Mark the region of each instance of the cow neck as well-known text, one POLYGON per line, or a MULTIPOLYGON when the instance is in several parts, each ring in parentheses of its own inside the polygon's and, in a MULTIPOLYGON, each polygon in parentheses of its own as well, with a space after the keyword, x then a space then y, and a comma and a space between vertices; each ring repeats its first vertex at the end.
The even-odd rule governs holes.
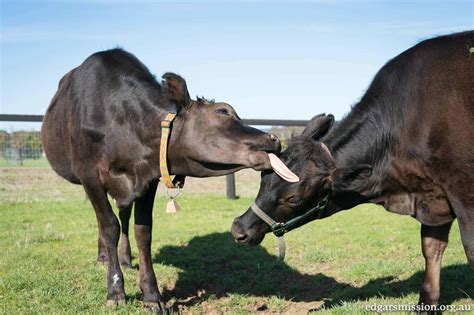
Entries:
POLYGON ((380 183, 377 179, 387 168, 387 165, 393 155, 394 149, 398 142, 399 129, 390 120, 384 119, 382 114, 378 111, 376 106, 372 106, 370 111, 363 112, 355 110, 335 126, 321 141, 325 143, 329 148, 336 162, 337 167, 348 167, 360 164, 368 164, 372 166, 372 175, 358 192, 370 199, 378 196, 381 188, 380 183))

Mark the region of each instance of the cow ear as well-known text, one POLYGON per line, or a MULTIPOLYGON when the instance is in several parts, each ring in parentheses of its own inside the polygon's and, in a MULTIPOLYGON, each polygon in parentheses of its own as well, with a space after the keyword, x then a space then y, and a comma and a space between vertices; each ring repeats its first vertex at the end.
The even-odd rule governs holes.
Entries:
POLYGON ((361 164, 356 166, 348 167, 336 168, 331 174, 330 176, 332 184, 332 189, 335 191, 345 191, 356 190, 362 186, 365 182, 372 174, 372 166, 365 164, 361 164))
POLYGON ((190 97, 185 80, 180 76, 176 74, 172 73, 165 73, 162 77, 162 85, 164 94, 170 99, 178 105, 185 107, 189 106, 190 102, 190 97))
POLYGON ((330 114, 326 116, 324 113, 319 115, 315 116, 309 121, 304 130, 302 134, 304 136, 312 138, 314 140, 318 140, 327 133, 334 123, 334 116, 330 114))

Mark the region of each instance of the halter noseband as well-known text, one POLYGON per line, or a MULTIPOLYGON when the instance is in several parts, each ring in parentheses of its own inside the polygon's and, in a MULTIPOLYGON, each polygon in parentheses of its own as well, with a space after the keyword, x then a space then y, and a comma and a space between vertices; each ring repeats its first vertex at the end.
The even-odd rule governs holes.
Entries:
POLYGON ((274 235, 278 237, 282 237, 286 233, 302 225, 300 224, 313 215, 325 209, 326 208, 330 198, 330 194, 328 194, 318 202, 316 206, 310 209, 303 214, 283 223, 282 222, 278 222, 273 219, 254 202, 251 206, 252 211, 262 220, 269 225, 274 235))

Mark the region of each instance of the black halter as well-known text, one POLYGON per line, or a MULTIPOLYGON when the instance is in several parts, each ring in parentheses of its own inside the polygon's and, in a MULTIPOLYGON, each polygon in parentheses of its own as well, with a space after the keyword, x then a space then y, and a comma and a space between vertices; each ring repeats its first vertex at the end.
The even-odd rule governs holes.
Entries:
POLYGON ((316 213, 320 212, 326 208, 330 198, 330 194, 328 194, 318 202, 316 206, 310 209, 303 214, 292 219, 284 223, 278 222, 274 220, 254 202, 251 206, 252 211, 261 219, 270 226, 271 229, 275 236, 280 237, 286 233, 298 227, 307 219, 316 213))

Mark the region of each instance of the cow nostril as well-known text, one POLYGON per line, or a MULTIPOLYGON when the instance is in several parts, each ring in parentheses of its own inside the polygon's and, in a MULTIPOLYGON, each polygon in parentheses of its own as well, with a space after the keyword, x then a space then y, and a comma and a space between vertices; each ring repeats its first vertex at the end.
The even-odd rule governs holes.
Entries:
POLYGON ((245 242, 247 239, 247 234, 239 234, 235 236, 235 240, 238 242, 245 242))

